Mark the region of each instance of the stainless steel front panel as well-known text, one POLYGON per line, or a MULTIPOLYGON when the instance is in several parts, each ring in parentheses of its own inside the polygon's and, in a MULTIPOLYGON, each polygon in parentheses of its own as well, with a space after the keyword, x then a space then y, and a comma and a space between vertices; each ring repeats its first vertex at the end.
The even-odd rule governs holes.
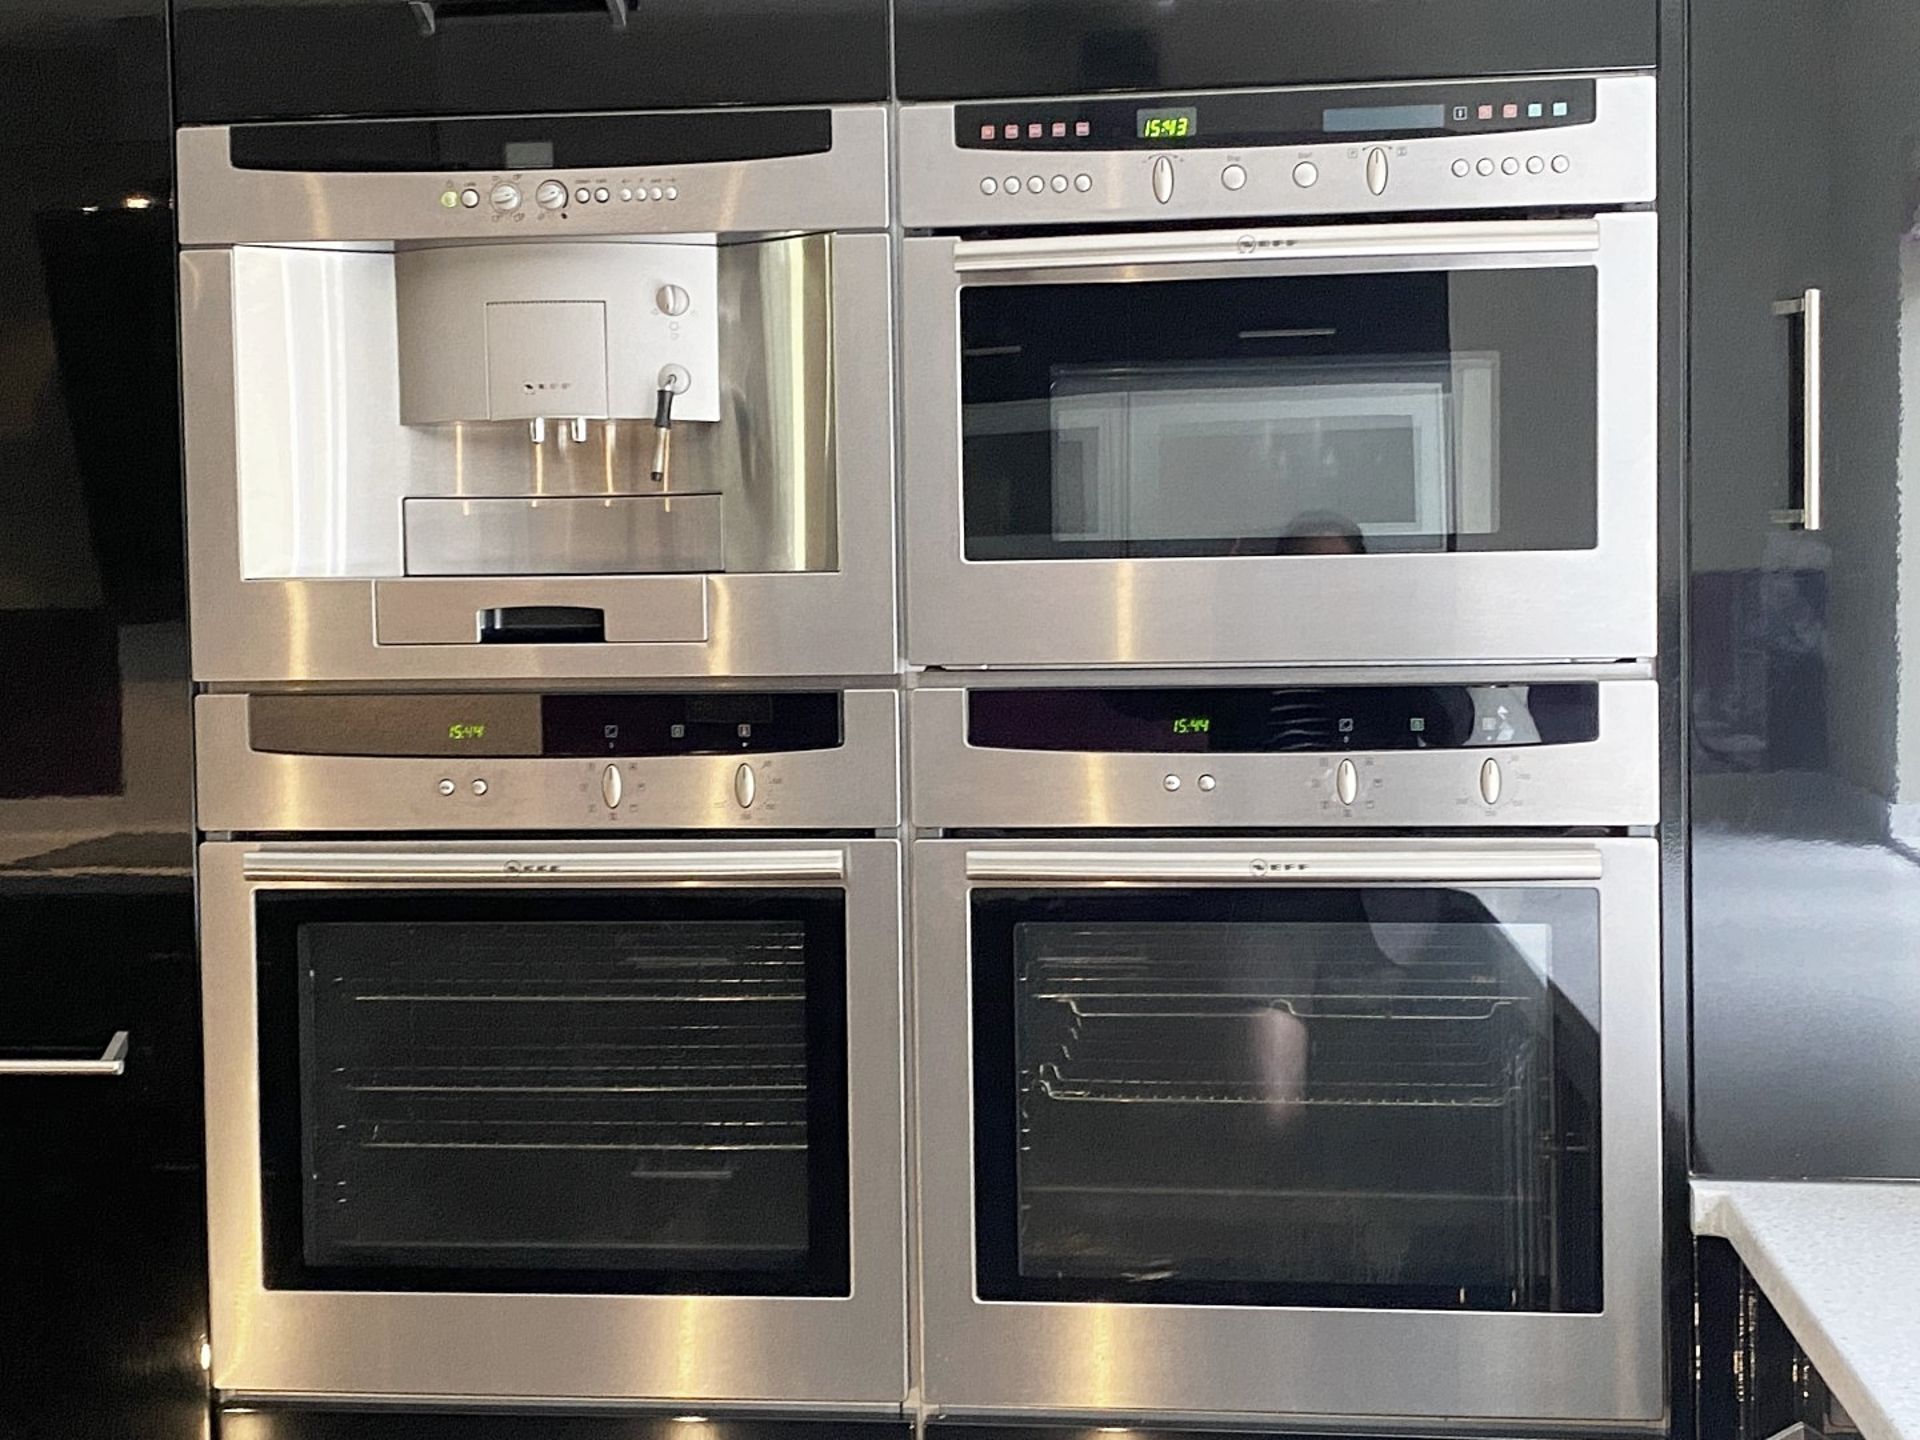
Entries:
POLYGON ((530 172, 310 173, 237 169, 231 162, 227 126, 188 127, 178 132, 176 148, 180 242, 187 246, 307 242, 557 238, 563 235, 675 235, 812 230, 885 229, 890 216, 887 170, 888 116, 882 105, 835 108, 832 147, 827 153, 747 161, 655 167, 637 155, 627 183, 645 175, 647 193, 659 188, 661 199, 574 207, 552 215, 533 202, 534 188, 549 178, 573 187, 621 186, 621 172, 549 170, 530 172), (506 215, 495 210, 487 197, 499 181, 524 190, 524 204, 506 215), (472 208, 442 204, 443 193, 477 188, 482 202, 472 208))
POLYGON ((247 695, 202 695, 195 701, 199 824, 204 831, 230 833, 360 831, 460 832, 557 830, 599 832, 713 829, 729 831, 886 829, 901 823, 899 701, 893 690, 846 691, 843 716, 844 745, 835 750, 647 758, 415 758, 265 753, 250 748, 247 695), (741 767, 752 774, 751 804, 742 804, 741 767), (605 781, 610 767, 621 777, 616 789, 605 781))
MULTIPOLYGON (((909 700, 912 820, 922 828, 1478 828, 1653 825, 1659 818, 1657 685, 1651 680, 1606 681, 1599 685, 1599 738, 1588 744, 1393 752, 1232 754, 1073 753, 976 748, 967 741, 967 685, 945 679, 912 691, 909 700), (1353 803, 1342 803, 1337 770, 1342 759, 1353 761, 1358 781, 1353 803), (1490 758, 1503 779, 1492 803, 1483 794, 1480 774, 1490 758)), ((1141 683, 1127 674, 1092 676, 1051 674, 1044 683, 1063 686, 1141 683)), ((1213 675, 1222 684, 1263 682, 1213 675)))
POLYGON ((206 1067, 213 1385, 243 1393, 386 1397, 471 1397, 806 1405, 898 1404, 906 1385, 902 1092, 900 846, 893 841, 490 844, 446 842, 405 846, 212 843, 199 850, 206 1067), (485 887, 490 889, 665 884, 749 892, 756 886, 819 882, 837 871, 846 889, 852 1294, 845 1298, 395 1293, 267 1289, 263 1273, 260 1070, 253 900, 260 892, 485 887))
MULTIPOLYGON (((185 447, 195 677, 203 681, 247 683, 537 679, 550 677, 888 675, 897 667, 894 542, 891 347, 873 341, 891 332, 890 254, 887 236, 836 234, 830 250, 833 515, 805 510, 750 515, 750 526, 816 570, 757 570, 696 576, 504 577, 487 580, 243 579, 239 436, 235 413, 235 255, 231 250, 189 250, 181 260, 185 447), (606 645, 480 645, 477 612, 503 606, 558 604, 606 610, 606 645)), ((795 435, 736 462, 817 471, 822 437, 795 435)), ((799 276, 769 260, 749 285, 799 276)), ((304 422, 326 432, 327 412, 303 413, 304 422)), ((767 375, 785 374, 786 359, 768 358, 767 375)), ((297 392, 321 406, 320 386, 297 392)), ((813 315, 796 297, 795 314, 813 315)))
POLYGON ((908 659, 924 666, 1490 662, 1641 659, 1656 654, 1657 220, 1650 212, 1556 221, 1500 221, 958 241, 948 237, 908 238, 903 247, 903 367, 908 659), (965 558, 962 508, 959 298, 967 287, 1042 283, 1139 284, 1207 278, 1502 269, 1590 265, 1597 276, 1597 544, 1568 551, 1052 561, 973 561, 965 558))
POLYGON ((407 572, 419 576, 662 573, 704 573, 724 567, 723 500, 716 494, 654 496, 441 498, 410 498, 403 502, 407 572))
MULTIPOLYGON (((1174 147, 1107 152, 965 149, 956 144, 954 105, 908 105, 900 115, 901 219, 909 229, 962 229, 1021 225, 1082 225, 1128 221, 1175 223, 1268 217, 1542 208, 1595 208, 1651 202, 1656 194, 1655 78, 1626 73, 1597 78, 1595 123, 1551 131, 1449 136, 1372 144, 1349 137, 1285 148, 1174 147), (1368 157, 1383 151, 1373 178, 1386 182, 1376 191, 1367 173, 1368 157), (1300 184, 1295 168, 1312 166, 1313 181, 1300 184), (1041 182, 1009 187, 1008 178, 1041 182)), ((1394 86, 1377 86, 1382 105, 1394 104, 1394 86)))
POLYGON ((1321 1418, 1468 1423, 1656 1423, 1666 1407, 1662 1297, 1658 853, 1652 839, 1307 841, 918 841, 913 847, 913 948, 925 1401, 936 1410, 956 1414, 1032 1410, 1117 1420, 1142 1415, 1321 1418), (975 1280, 969 893, 980 886, 1119 887, 1198 883, 1248 886, 1483 883, 1600 889, 1603 1314, 1530 1314, 980 1301, 975 1280))

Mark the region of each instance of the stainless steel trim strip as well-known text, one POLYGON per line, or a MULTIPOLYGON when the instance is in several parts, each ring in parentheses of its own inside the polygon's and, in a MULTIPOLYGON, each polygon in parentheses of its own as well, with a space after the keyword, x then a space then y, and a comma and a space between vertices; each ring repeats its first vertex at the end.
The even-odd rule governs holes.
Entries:
POLYGON ((536 884, 559 884, 585 880, 599 881, 706 882, 744 880, 843 880, 846 872, 845 855, 839 850, 746 850, 665 852, 475 851, 446 854, 418 847, 387 850, 264 850, 248 852, 243 859, 243 875, 247 880, 312 881, 372 880, 389 883, 437 883, 478 880, 536 884))
POLYGON ((1043 270, 1097 266, 1143 267, 1176 264, 1338 259, 1591 254, 1600 249, 1600 228, 1595 220, 1451 222, 1096 235, 1053 236, 958 242, 953 246, 954 270, 964 273, 1043 270))
POLYGON ((966 873, 969 880, 1058 880, 1095 883, 1218 881, 1271 885, 1369 882, 1454 883, 1558 881, 1599 881, 1603 876, 1601 852, 1589 849, 1496 850, 1440 852, 1381 848, 1314 851, 1289 850, 1268 856, 1203 851, 1127 852, 1041 848, 1030 850, 984 850, 967 852, 966 873))
POLYGON ((113 1034, 99 1058, 90 1060, 52 1059, 0 1059, 0 1077, 40 1078, 77 1077, 118 1078, 124 1076, 130 1039, 129 1031, 121 1030, 113 1034))

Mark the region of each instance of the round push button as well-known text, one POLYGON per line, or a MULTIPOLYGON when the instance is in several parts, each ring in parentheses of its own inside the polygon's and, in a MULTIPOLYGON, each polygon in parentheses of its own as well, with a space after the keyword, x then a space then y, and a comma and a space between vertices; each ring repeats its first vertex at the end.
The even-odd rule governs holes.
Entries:
POLYGON ((1293 182, 1300 188, 1309 188, 1317 183, 1318 175, 1317 166, 1311 162, 1302 161, 1295 166, 1292 173, 1293 182))
POLYGON ((1238 164, 1229 164, 1222 171, 1221 180, 1224 187, 1231 192, 1237 192, 1243 189, 1247 183, 1248 175, 1244 167, 1238 164))
POLYGON ((1452 163, 1452 172, 1456 177, 1465 178, 1472 173, 1472 163, 1465 159, 1458 159, 1452 163))
POLYGON ((984 177, 979 184, 983 195, 992 196, 997 194, 1000 188, 997 180, 993 177, 984 177))

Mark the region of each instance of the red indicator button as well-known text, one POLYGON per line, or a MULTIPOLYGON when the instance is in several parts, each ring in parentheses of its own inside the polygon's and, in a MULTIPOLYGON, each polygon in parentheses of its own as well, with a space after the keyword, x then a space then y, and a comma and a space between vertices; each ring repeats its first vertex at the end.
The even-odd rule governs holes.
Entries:
POLYGON ((1509 103, 1503 106, 1502 114, 1504 118, 1511 119, 1519 117, 1519 108, 1518 104, 1509 103))
POLYGON ((1489 120, 1494 117, 1494 107, 1490 104, 1483 104, 1478 107, 1477 114, 1478 119, 1489 120))
POLYGON ((1090 121, 1082 120, 1075 123, 1075 136, 1083 138, 1090 136, 1091 132, 1091 126, 1090 121))
POLYGON ((1027 132, 1028 138, 1035 139, 1043 138, 1044 132, 1044 124, 1037 122, 1029 123, 1027 132))
POLYGON ((997 127, 992 123, 981 125, 980 137, 982 140, 989 141, 994 140, 997 136, 997 127))
POLYGON ((1020 127, 1016 124, 1007 124, 1004 128, 1004 138, 1011 140, 1020 138, 1020 127))
POLYGON ((1064 138, 1067 133, 1067 127, 1065 122, 1053 122, 1051 126, 1051 134, 1053 138, 1064 138))

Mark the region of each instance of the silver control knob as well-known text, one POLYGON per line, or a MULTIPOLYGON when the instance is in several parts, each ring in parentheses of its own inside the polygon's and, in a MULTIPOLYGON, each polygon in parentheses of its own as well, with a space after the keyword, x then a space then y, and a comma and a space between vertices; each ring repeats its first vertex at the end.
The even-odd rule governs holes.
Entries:
POLYGON ((568 187, 563 183, 556 180, 548 180, 540 183, 535 192, 536 203, 543 209, 550 211, 565 209, 569 199, 568 187))
POLYGON ((1503 779, 1501 768, 1497 760, 1489 757, 1482 765, 1479 777, 1479 787, 1482 798, 1487 805, 1492 806, 1497 804, 1502 793, 1503 779))
POLYGON ((601 776, 601 792, 603 800, 609 810, 617 810, 621 802, 623 794, 623 777, 617 765, 607 764, 601 776))
POLYGON ((743 762, 737 768, 734 778, 734 796, 741 809, 748 809, 753 805, 757 792, 757 778, 752 766, 743 762))
POLYGON ((1335 784, 1337 796, 1343 805, 1350 806, 1354 804, 1358 794, 1358 777, 1357 768, 1352 760, 1343 758, 1336 767, 1335 784))
POLYGON ((1157 202, 1164 205, 1170 202, 1174 194, 1175 174, 1172 160, 1165 156, 1159 156, 1153 160, 1151 168, 1151 183, 1153 195, 1157 202))
POLYGON ((496 211, 508 212, 518 209, 522 202, 522 195, 518 186, 508 182, 502 182, 495 185, 490 192, 490 202, 496 211))
POLYGON ((669 284, 660 287, 656 294, 656 304, 663 314, 676 317, 686 313, 690 305, 690 297, 687 291, 678 285, 669 284))

